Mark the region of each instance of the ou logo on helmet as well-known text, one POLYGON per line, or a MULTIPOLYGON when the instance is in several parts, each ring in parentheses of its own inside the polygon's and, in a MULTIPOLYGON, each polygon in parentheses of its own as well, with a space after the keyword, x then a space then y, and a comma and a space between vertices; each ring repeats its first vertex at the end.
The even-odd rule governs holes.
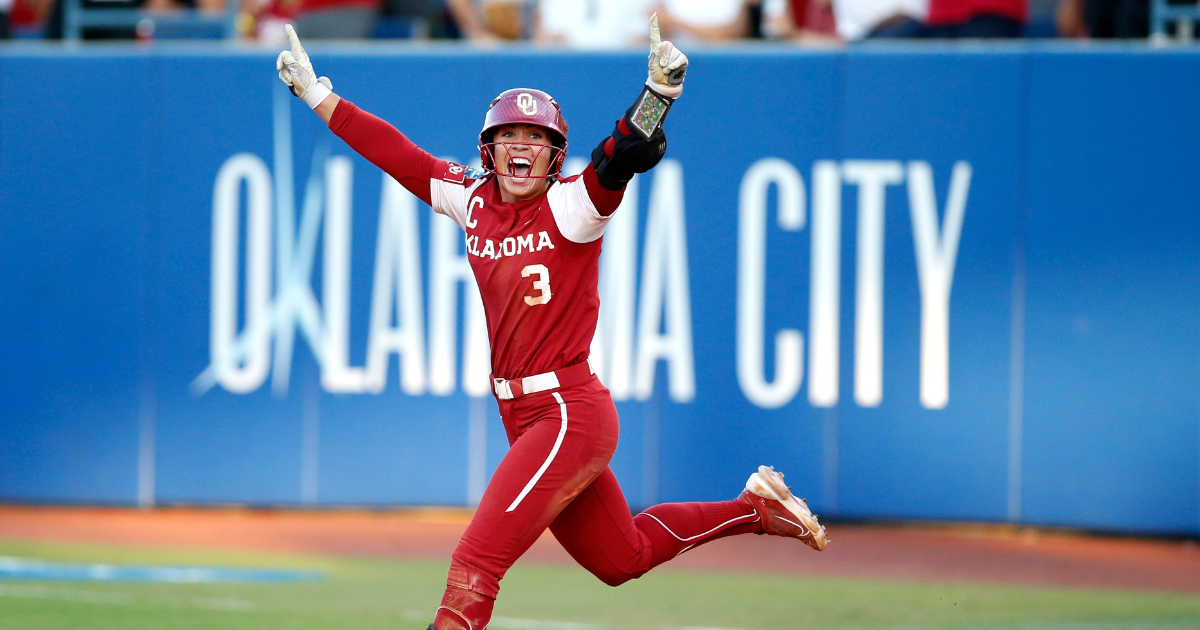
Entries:
POLYGON ((524 114, 531 116, 536 115, 538 110, 538 101, 529 93, 519 93, 516 100, 517 105, 524 114))

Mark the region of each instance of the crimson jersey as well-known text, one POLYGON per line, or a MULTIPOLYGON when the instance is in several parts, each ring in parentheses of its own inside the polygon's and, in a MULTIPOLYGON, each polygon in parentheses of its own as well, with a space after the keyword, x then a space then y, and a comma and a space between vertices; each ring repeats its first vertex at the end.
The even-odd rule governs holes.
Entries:
POLYGON ((328 126, 345 142, 439 212, 450 217, 465 231, 467 255, 482 296, 488 326, 493 376, 514 379, 560 369, 586 360, 598 317, 598 262, 603 232, 623 193, 602 188, 590 163, 582 175, 553 181, 544 193, 532 199, 510 203, 503 202, 495 175, 472 180, 464 167, 440 160, 418 148, 395 128, 343 99, 337 106, 328 126))

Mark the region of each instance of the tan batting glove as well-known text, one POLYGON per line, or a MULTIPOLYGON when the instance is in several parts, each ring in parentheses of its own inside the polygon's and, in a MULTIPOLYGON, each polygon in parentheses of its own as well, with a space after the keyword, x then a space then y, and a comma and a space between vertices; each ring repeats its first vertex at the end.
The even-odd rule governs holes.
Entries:
POLYGON ((285 27, 291 46, 291 51, 285 50, 278 56, 276 66, 281 80, 290 87, 293 93, 314 109, 333 92, 330 80, 326 77, 317 78, 309 58, 301 44, 293 27, 289 23, 285 27))
POLYGON ((649 68, 649 76, 645 84, 659 95, 673 99, 678 98, 682 92, 682 87, 688 64, 688 60, 685 54, 679 50, 669 41, 661 41, 660 30, 658 24, 657 12, 651 15, 649 31, 651 46, 648 62, 649 68))

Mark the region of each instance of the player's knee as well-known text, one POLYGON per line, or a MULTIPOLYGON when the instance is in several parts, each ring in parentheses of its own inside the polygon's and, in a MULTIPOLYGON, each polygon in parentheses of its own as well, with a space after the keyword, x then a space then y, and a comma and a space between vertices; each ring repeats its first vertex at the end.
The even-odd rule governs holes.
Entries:
POLYGON ((631 574, 604 574, 596 576, 606 585, 612 587, 617 587, 634 578, 631 574))
POLYGON ((599 571, 593 571, 593 574, 605 584, 611 587, 617 587, 631 580, 641 577, 647 571, 638 571, 634 570, 628 571, 615 567, 612 567, 608 569, 599 571))

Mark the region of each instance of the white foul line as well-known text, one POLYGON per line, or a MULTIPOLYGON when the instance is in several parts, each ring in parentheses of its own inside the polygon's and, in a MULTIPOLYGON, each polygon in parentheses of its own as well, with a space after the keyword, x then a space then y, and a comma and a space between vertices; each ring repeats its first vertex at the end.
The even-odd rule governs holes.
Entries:
POLYGON ((136 603, 143 603, 148 605, 165 604, 175 606, 186 606, 199 609, 245 612, 251 611, 255 608, 253 602, 231 598, 193 597, 148 598, 141 602, 136 602, 131 593, 58 588, 30 585, 0 585, 0 597, 55 600, 91 604, 130 605, 136 603))
MULTIPOLYGON (((511 630, 628 630, 632 626, 624 625, 620 626, 588 623, 492 616, 488 628, 511 630)), ((742 630, 737 628, 694 626, 634 626, 640 630, 742 630)), ((428 614, 407 609, 404 614, 405 620, 428 620, 428 614)))

